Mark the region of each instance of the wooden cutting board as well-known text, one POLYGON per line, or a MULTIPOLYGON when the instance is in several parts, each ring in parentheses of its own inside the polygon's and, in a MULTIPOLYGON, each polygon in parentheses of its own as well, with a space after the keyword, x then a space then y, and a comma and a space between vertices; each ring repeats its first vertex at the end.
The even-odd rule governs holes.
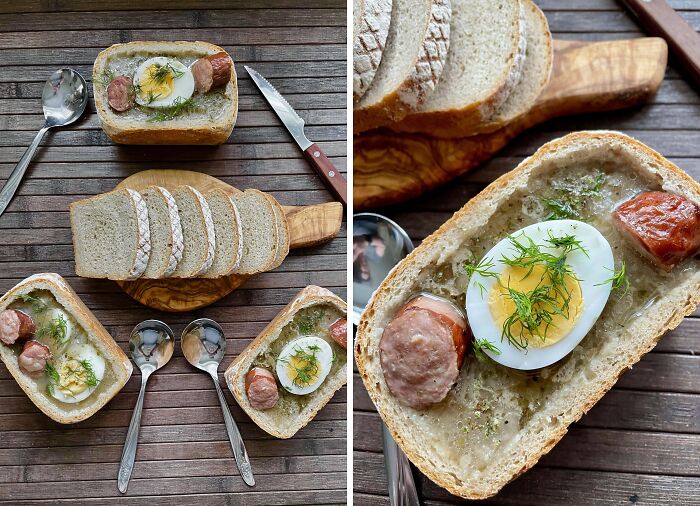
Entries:
POLYGON ((531 109, 501 129, 490 133, 455 139, 440 139, 421 134, 398 134, 385 129, 364 133, 354 138, 353 185, 355 210, 366 209, 404 201, 447 182, 473 168, 491 157, 524 130, 555 117, 589 112, 614 110, 633 106, 645 101, 656 93, 664 76, 667 59, 667 46, 662 38, 639 38, 628 40, 590 43, 554 40, 554 63, 550 81, 531 109))
MULTIPOLYGON (((126 293, 139 302, 154 309, 171 312, 184 312, 204 307, 221 299, 245 282, 251 276, 247 275, 232 275, 214 279, 167 279, 124 281, 117 282, 126 293)), ((290 249, 314 246, 329 241, 337 235, 342 224, 343 206, 338 201, 310 206, 283 206, 289 227, 290 239, 290 249)), ((145 170, 128 177, 118 184, 116 188, 129 188, 139 191, 151 185, 158 185, 172 191, 179 185, 190 185, 203 193, 211 189, 220 188, 232 194, 241 191, 218 179, 203 173, 181 170, 145 170)))

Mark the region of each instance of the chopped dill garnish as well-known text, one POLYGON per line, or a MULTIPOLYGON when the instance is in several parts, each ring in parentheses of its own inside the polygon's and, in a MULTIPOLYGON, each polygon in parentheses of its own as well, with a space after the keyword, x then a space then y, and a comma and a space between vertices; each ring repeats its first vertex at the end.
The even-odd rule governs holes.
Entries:
POLYGON ((151 89, 151 91, 149 91, 147 96, 146 99, 147 104, 151 104, 161 96, 162 95, 158 93, 154 93, 151 89))
POLYGON ((190 97, 189 99, 183 100, 182 97, 178 97, 171 106, 160 109, 152 114, 147 120, 149 122, 162 122, 171 120, 184 113, 194 109, 194 98, 190 97))
POLYGON ((623 260, 619 270, 612 270, 612 276, 603 282, 594 286, 599 286, 611 283, 613 290, 622 290, 621 296, 627 294, 629 290, 630 285, 629 280, 626 274, 626 266, 623 260))
POLYGON ((300 387, 308 386, 318 374, 319 370, 319 362, 316 354, 322 349, 314 344, 313 346, 307 346, 307 351, 300 347, 295 347, 292 357, 301 363, 301 367, 293 366, 296 373, 293 383, 300 387))
POLYGON ((54 390, 54 385, 58 385, 60 381, 60 377, 54 366, 50 362, 46 362, 45 371, 47 375, 48 380, 47 387, 47 392, 53 396, 54 390))
MULTIPOLYGON (((498 273, 492 270, 494 266, 493 260, 489 258, 484 258, 477 264, 470 262, 466 262, 462 265, 464 269, 471 278, 475 272, 476 273, 484 277, 491 277, 498 278, 498 273)), ((483 296, 485 289, 484 284, 476 280, 474 283, 479 289, 482 296, 483 296)))
POLYGON ((53 319, 47 324, 37 329, 36 334, 37 338, 48 337, 52 338, 58 345, 64 344, 70 337, 67 333, 67 321, 60 315, 53 319))
POLYGON ((22 294, 17 297, 21 300, 26 303, 31 303, 32 309, 35 313, 41 313, 45 311, 48 307, 48 303, 44 300, 40 298, 33 296, 29 294, 22 294))
POLYGON ((558 237, 552 235, 551 230, 548 233, 549 238, 544 241, 548 242, 552 247, 563 249, 566 254, 575 250, 578 250, 585 254, 588 257, 589 256, 587 251, 582 245, 581 241, 576 239, 575 235, 570 235, 558 237))
POLYGON ((323 309, 310 309, 299 314, 296 324, 299 331, 302 335, 312 334, 317 328, 324 315, 323 309))
POLYGON ((580 218, 578 211, 574 209, 571 205, 563 201, 547 198, 542 198, 541 201, 550 213, 545 218, 545 220, 578 219, 580 218))
POLYGON ((94 371, 91 363, 87 360, 80 360, 79 363, 84 373, 84 383, 89 387, 93 387, 97 386, 98 382, 94 371))
POLYGON ((173 79, 177 79, 183 76, 185 72, 176 70, 170 63, 165 64, 167 65, 154 64, 155 69, 151 69, 150 74, 151 79, 158 84, 162 84, 170 74, 173 79))
POLYGON ((580 178, 573 178, 569 177, 565 178, 553 187, 557 197, 544 197, 539 199, 549 213, 544 220, 575 219, 581 219, 589 198, 599 198, 601 195, 601 191, 605 183, 605 174, 601 172, 594 173, 580 178))
POLYGON ((114 78, 114 74, 112 70, 106 67, 101 74, 94 79, 94 83, 99 84, 106 87, 114 78))
POLYGON ((487 339, 483 339, 479 340, 475 339, 472 342, 472 348, 474 352, 476 358, 481 362, 487 362, 488 358, 489 358, 483 350, 487 350, 497 355, 500 355, 500 350, 487 339))

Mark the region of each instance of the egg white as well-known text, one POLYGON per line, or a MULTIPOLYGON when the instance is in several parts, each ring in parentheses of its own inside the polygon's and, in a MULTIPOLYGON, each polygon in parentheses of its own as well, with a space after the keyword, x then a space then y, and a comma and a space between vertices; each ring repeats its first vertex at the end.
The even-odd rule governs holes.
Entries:
POLYGON ((149 67, 154 64, 158 64, 162 66, 169 64, 178 72, 183 72, 183 75, 173 80, 173 89, 170 95, 156 99, 150 102, 137 93, 135 99, 138 104, 149 107, 156 108, 170 107, 178 100, 183 101, 188 99, 193 95, 195 84, 191 69, 175 59, 164 57, 154 57, 146 60, 138 67, 134 75, 133 82, 137 87, 146 76, 146 72, 149 67))
POLYGON ((61 358, 54 366, 56 370, 60 373, 63 365, 68 360, 75 359, 79 361, 86 360, 91 364, 97 380, 97 385, 93 387, 89 387, 76 395, 64 394, 60 389, 58 385, 54 385, 50 394, 56 399, 65 403, 77 403, 89 397, 99 385, 104 378, 105 368, 105 361, 91 345, 84 343, 80 344, 76 343, 70 346, 61 358))
POLYGON ((285 345, 279 355, 276 364, 276 371, 278 379, 284 388, 289 392, 296 395, 305 395, 317 390, 326 378, 331 369, 333 361, 333 352, 331 346, 324 340, 318 337, 312 336, 303 336, 285 345), (315 353, 319 363, 319 373, 317 378, 314 382, 302 387, 294 384, 292 378, 289 377, 287 371, 287 363, 294 354, 296 349, 300 348, 308 352, 311 346, 316 346, 321 349, 315 353))
MULTIPOLYGON (((578 250, 574 250, 567 255, 567 263, 579 281, 583 300, 580 316, 568 334, 556 343, 542 347, 530 346, 524 350, 513 345, 506 339, 501 340, 502 327, 495 322, 489 307, 489 295, 497 280, 492 277, 485 277, 475 272, 470 279, 466 296, 466 307, 469 323, 475 339, 488 341, 499 350, 500 354, 484 349, 485 353, 496 362, 509 367, 524 370, 538 369, 553 364, 571 352, 591 329, 605 307, 611 291, 610 279, 614 269, 614 259, 610 245, 598 230, 586 223, 574 220, 554 220, 531 225, 513 233, 512 237, 519 239, 525 235, 541 246, 542 250, 556 254, 560 252, 546 243, 550 233, 556 237, 574 235, 589 256, 578 250)), ((493 260, 493 271, 501 274, 506 266, 498 261, 504 256, 514 257, 514 249, 509 239, 505 238, 495 245, 484 257, 493 260)))

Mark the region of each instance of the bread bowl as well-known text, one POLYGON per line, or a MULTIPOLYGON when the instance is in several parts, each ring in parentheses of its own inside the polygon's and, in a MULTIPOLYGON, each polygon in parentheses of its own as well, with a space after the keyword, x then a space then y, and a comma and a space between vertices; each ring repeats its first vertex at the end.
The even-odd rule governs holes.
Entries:
POLYGON ((232 60, 223 48, 206 42, 133 41, 128 43, 114 45, 100 52, 95 61, 92 74, 96 109, 103 130, 115 143, 130 144, 222 144, 230 136, 237 116, 238 100, 236 73, 232 60), (226 69, 219 73, 216 62, 213 67, 210 60, 222 62, 226 69), (202 84, 208 77, 209 83, 202 84))
POLYGON ((133 368, 129 359, 74 291, 60 275, 52 273, 41 273, 29 277, 17 284, 0 299, 0 318, 3 322, 0 332, 0 357, 21 388, 41 411, 54 420, 63 424, 75 423, 87 419, 98 411, 123 388, 131 376, 133 368), (29 335, 21 336, 12 344, 8 344, 8 328, 5 318, 18 311, 32 319, 35 325, 29 335), (40 349, 49 349, 48 357, 44 357, 44 366, 29 374, 25 368, 26 364, 19 359, 30 342, 40 349), (73 379, 69 381, 63 367, 67 370, 72 367, 73 379))
POLYGON ((346 349, 331 337, 329 327, 345 321, 347 312, 346 303, 327 289, 311 285, 305 288, 282 310, 232 363, 225 372, 226 382, 237 402, 258 426, 273 436, 286 439, 291 437, 299 430, 309 423, 347 381, 346 362, 346 349), (298 343, 300 339, 310 335, 325 341, 333 352, 333 361, 326 376, 314 385, 315 390, 306 394, 296 394, 285 389, 285 383, 278 372, 286 350, 298 343), (255 369, 260 369, 273 386, 276 401, 262 409, 256 409, 251 401, 245 379, 255 369), (277 388, 278 383, 283 387, 277 388))
MULTIPOLYGON (((546 144, 512 171, 499 178, 469 202, 394 269, 375 294, 362 317, 356 338, 355 355, 360 375, 381 416, 396 441, 412 461, 429 478, 452 493, 468 499, 483 499, 495 495, 504 485, 529 469, 565 435, 570 424, 580 418, 614 385, 619 376, 652 349, 665 332, 676 327, 700 303, 700 263, 695 252, 668 271, 637 253, 637 246, 619 230, 612 212, 619 212, 622 204, 654 192, 674 194, 690 205, 695 215, 694 237, 697 241, 697 215, 700 202, 700 185, 679 168, 648 147, 618 132, 577 132, 546 144), (470 325, 476 336, 475 320, 469 310, 474 279, 466 270, 500 239, 527 224, 540 223, 548 209, 536 210, 536 200, 547 197, 565 176, 577 182, 599 170, 605 175, 598 200, 588 200, 583 220, 593 224, 611 245, 616 265, 625 260, 630 288, 613 291, 600 317, 572 351, 550 366, 522 372, 496 363, 497 356, 483 348, 485 363, 468 353, 453 386, 443 399, 425 408, 406 407, 390 388, 379 348, 386 330, 416 292, 429 291, 467 308, 470 325)), ((497 341, 502 353, 510 343, 497 341)))

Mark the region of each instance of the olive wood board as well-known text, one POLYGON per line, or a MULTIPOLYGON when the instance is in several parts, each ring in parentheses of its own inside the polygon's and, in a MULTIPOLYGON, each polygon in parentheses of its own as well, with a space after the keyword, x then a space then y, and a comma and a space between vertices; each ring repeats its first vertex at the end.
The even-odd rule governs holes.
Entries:
POLYGON ((647 37, 636 39, 590 43, 586 42, 554 40, 554 61, 550 81, 530 109, 497 131, 462 138, 442 139, 423 134, 399 134, 386 129, 375 130, 358 135, 354 138, 353 185, 355 210, 366 209, 400 202, 417 196, 451 180, 492 157, 512 139, 530 127, 559 116, 614 110, 635 106, 651 98, 657 91, 663 79, 667 61, 667 45, 662 38, 647 37))
MULTIPOLYGON (((226 296, 245 282, 251 276, 234 274, 214 279, 196 278, 139 279, 132 281, 118 281, 119 286, 130 296, 142 304, 155 309, 170 312, 182 312, 198 309, 209 305, 226 296)), ((340 229, 343 217, 343 206, 338 201, 322 204, 306 206, 282 206, 288 222, 290 238, 290 249, 315 246, 331 240, 336 236, 340 229)), ((211 189, 220 188, 232 194, 242 191, 214 177, 203 173, 184 170, 162 169, 140 171, 118 183, 117 188, 128 188, 140 191, 151 185, 161 186, 171 191, 181 185, 189 185, 204 193, 211 189)))

